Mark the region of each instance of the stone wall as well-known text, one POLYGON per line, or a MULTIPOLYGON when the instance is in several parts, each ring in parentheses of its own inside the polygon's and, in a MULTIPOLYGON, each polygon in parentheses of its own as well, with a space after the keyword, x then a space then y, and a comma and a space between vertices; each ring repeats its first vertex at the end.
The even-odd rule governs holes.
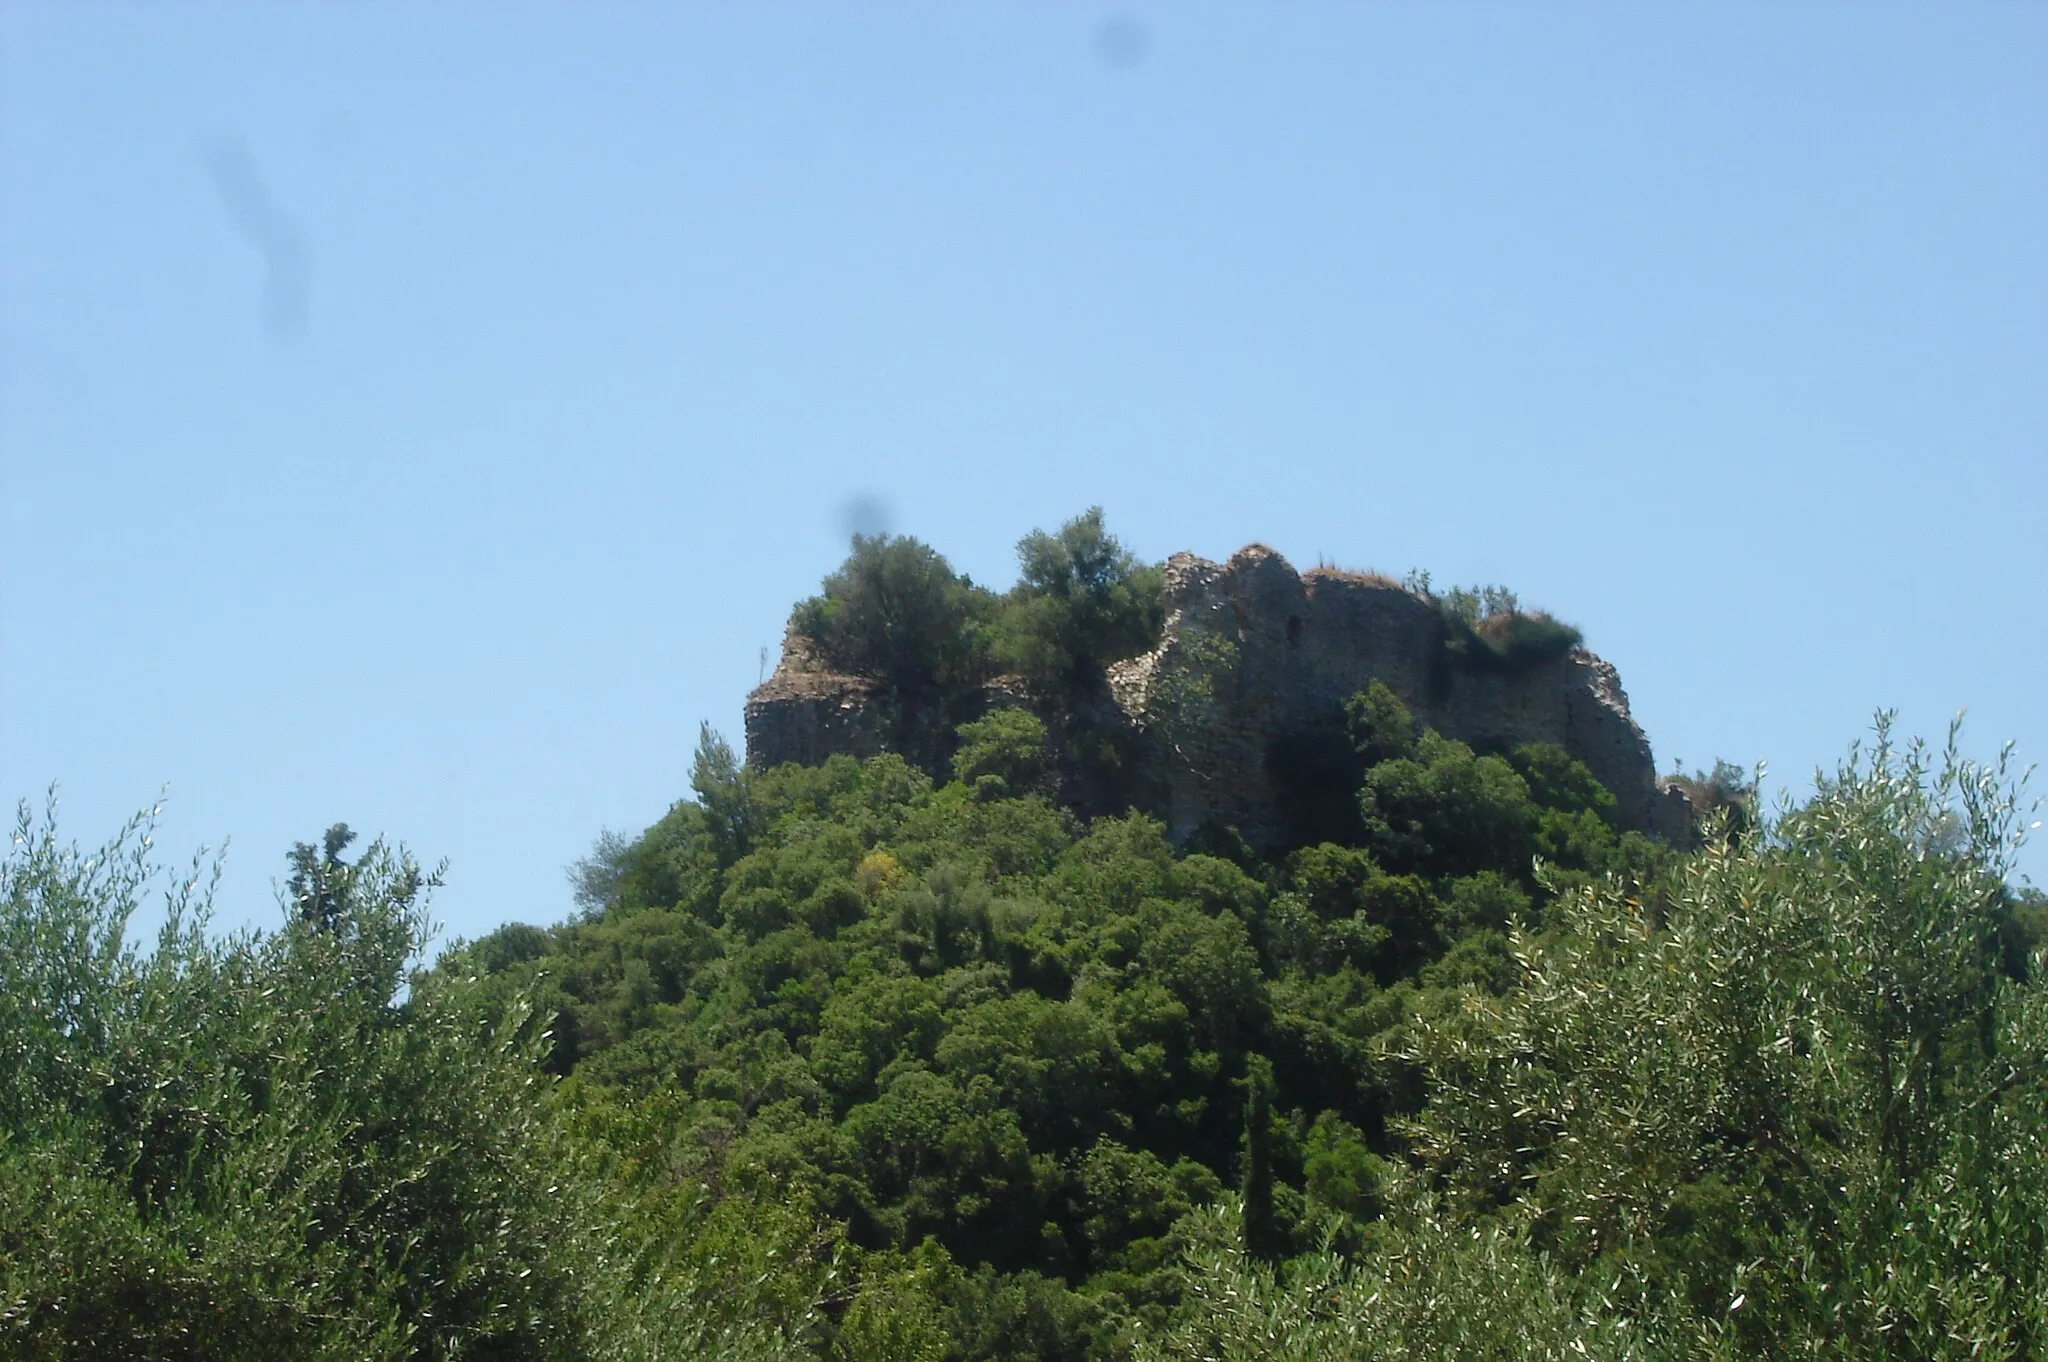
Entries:
POLYGON ((886 750, 888 734, 874 684, 866 678, 828 671, 818 662, 804 639, 792 632, 786 634, 776 673, 749 695, 744 712, 748 763, 763 769, 790 762, 812 766, 839 752, 865 758, 886 750))
MULTIPOLYGON (((1108 693, 1083 716, 1043 714, 1057 740, 1083 726, 1096 734, 1115 729, 1135 756, 1148 797, 1179 837, 1211 821, 1235 826, 1253 844, 1270 845, 1285 837, 1285 764, 1324 755, 1340 765, 1350 751, 1343 724, 1342 703, 1375 679, 1385 683, 1424 722, 1475 747, 1501 749, 1534 742, 1556 744, 1584 763, 1617 798, 1616 822, 1628 828, 1662 827, 1649 744, 1631 716, 1614 667, 1581 648, 1553 661, 1511 671, 1462 669, 1446 661, 1443 620, 1432 603, 1387 579, 1318 569, 1302 575, 1271 549, 1253 544, 1221 564, 1178 553, 1165 566, 1166 624, 1159 648, 1111 668, 1108 693)), ((752 694, 746 708, 748 760, 757 766, 818 761, 837 751, 863 756, 894 746, 931 768, 943 735, 893 735, 871 682, 823 670, 800 639, 791 638, 775 676, 752 694)), ((1015 687, 997 683, 967 705, 977 714, 993 704, 1030 703, 1015 687)), ((1077 785, 1073 802, 1086 806, 1097 801, 1077 785)))
MULTIPOLYGON (((816 656, 808 641, 792 632, 785 635, 780 663, 771 678, 749 695, 744 712, 748 764, 762 769, 790 762, 813 766, 838 753, 864 758, 892 750, 939 778, 944 778, 957 745, 956 728, 999 707, 1036 707, 1022 686, 1012 678, 1000 678, 958 694, 929 697, 907 706, 869 678, 831 671, 816 656)), ((1054 731, 1066 716, 1040 713, 1054 731)))

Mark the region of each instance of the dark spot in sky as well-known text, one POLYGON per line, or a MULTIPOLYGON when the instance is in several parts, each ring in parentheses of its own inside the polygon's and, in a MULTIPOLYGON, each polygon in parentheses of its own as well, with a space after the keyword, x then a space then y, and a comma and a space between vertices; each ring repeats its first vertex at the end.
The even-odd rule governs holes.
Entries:
POLYGON ((300 223, 276 202, 245 143, 238 137, 217 139, 204 149, 203 160, 231 226, 257 249, 265 264, 261 309, 266 330, 274 341, 296 340, 307 328, 312 261, 310 243, 300 223))
POLYGON ((873 537, 890 533, 891 517, 887 504, 872 494, 861 493, 849 498, 840 508, 839 518, 842 534, 849 537, 856 535, 873 537))
POLYGON ((1129 13, 1118 13, 1106 18, 1097 28, 1094 35, 1094 47, 1100 58, 1111 67, 1122 69, 1134 68, 1143 61, 1149 49, 1150 35, 1144 24, 1129 13))

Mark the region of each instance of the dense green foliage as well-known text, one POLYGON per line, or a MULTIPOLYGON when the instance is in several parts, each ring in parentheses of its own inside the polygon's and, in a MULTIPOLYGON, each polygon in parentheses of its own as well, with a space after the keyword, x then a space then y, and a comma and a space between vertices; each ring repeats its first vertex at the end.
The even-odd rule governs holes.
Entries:
MULTIPOLYGON (((878 680, 901 707, 926 706, 1002 673, 1019 677, 1041 696, 1072 697, 1099 688, 1108 665, 1156 647, 1163 627, 1162 569, 1138 562, 1107 530, 1097 506, 1066 522, 1055 535, 1036 529, 1018 542, 1019 582, 1007 593, 997 594, 954 572, 944 557, 915 538, 855 535, 847 559, 791 614, 790 625, 834 669, 878 680)), ((1485 671, 1516 670, 1555 660, 1583 642, 1580 631, 1544 613, 1524 611, 1515 593, 1497 584, 1435 591, 1428 572, 1415 571, 1404 584, 1434 604, 1443 622, 1440 666, 1485 671)))
POLYGON ((153 878, 141 824, 92 857, 63 846, 23 812, 5 868, 0 974, 0 1344, 11 1357, 324 1357, 581 1356, 588 1320, 583 1273, 604 1266, 575 1195, 552 1196, 558 1154, 544 1132, 547 1095, 531 1064, 544 1037, 529 1007, 483 1016, 464 990, 429 976, 398 997, 420 935, 415 900, 425 880, 411 860, 376 847, 343 874, 338 829, 323 863, 301 849, 310 871, 300 919, 276 935, 209 940, 195 876, 169 891, 169 917, 153 953, 141 957, 122 945, 123 925, 153 878))
POLYGON ((1155 646, 1163 620, 1160 569, 1138 563, 1105 529, 1101 508, 1092 508, 1051 534, 1035 530, 1017 544, 1020 576, 1017 586, 1001 597, 954 573, 947 561, 924 543, 908 537, 855 536, 848 559, 823 581, 821 593, 798 604, 790 623, 831 667, 880 680, 902 701, 915 704, 1007 671, 1047 695, 1083 691, 1099 684, 1107 664, 1155 646))
POLYGON ((606 835, 572 874, 581 913, 556 927, 507 926, 420 969, 424 899, 438 878, 381 844, 351 862, 345 826, 293 851, 279 930, 220 939, 205 933, 201 866, 170 884, 168 923, 150 953, 123 944, 122 926, 155 880, 144 826, 87 855, 24 813, 0 881, 0 1353, 10 1357, 1214 1359, 1434 1357, 2043 1356, 2048 1339, 2048 901, 2005 883, 2019 819, 2007 773, 1877 739, 1802 807, 1770 817, 1732 794, 1689 856, 1613 831, 1609 793, 1557 748, 1484 754, 1425 730, 1378 684, 1348 707, 1357 771, 1343 835, 1261 860, 1224 832, 1178 849, 1142 814, 1082 820, 1047 800, 1045 727, 1017 709, 967 724, 943 784, 893 755, 753 772, 707 729, 685 800, 635 840, 606 835))
MULTIPOLYGON (((123 943, 123 926, 163 875, 150 856, 147 815, 91 854, 63 844, 24 808, 0 874, 0 1357, 31 1359, 636 1359, 813 1355, 827 1327, 820 1307, 840 1282, 839 1232, 772 1201, 712 1200, 690 1187, 650 1200, 631 1171, 653 1142, 650 1106, 627 1119, 601 1101, 574 1101, 545 1074, 546 1020, 524 992, 448 969, 418 973, 428 876, 406 855, 378 844, 348 863, 346 827, 294 850, 283 929, 222 939, 207 935, 203 864, 165 887, 166 923, 148 954, 123 943)), ((498 943, 517 954, 516 928, 498 943)))
POLYGON ((1401 1052, 1429 1077, 1422 1117, 1404 1124, 1408 1153, 1387 1214, 1355 1255, 1319 1249, 1277 1271, 1259 1262, 1235 1223, 1214 1213, 1192 1237, 1190 1295, 1172 1331, 1139 1349, 1144 1357, 2039 1357, 2048 1351, 2048 995, 2038 893, 2013 894, 1999 878, 2018 834, 2003 770, 1892 747, 1882 724, 1874 750, 1846 766, 1811 803, 1736 841, 1712 840, 1653 901, 1612 885, 1559 899, 1548 931, 1512 934, 1520 986, 1420 1020, 1401 1052))
POLYGON ((989 674, 989 623, 997 606, 991 594, 953 571, 945 559, 924 543, 908 537, 854 535, 848 560, 824 580, 822 593, 797 605, 791 625, 814 644, 823 658, 838 669, 875 678, 903 692, 929 691, 974 683, 989 674))
POLYGON ((1107 664, 1156 647, 1163 623, 1162 574, 1158 567, 1140 564, 1105 530, 1099 506, 1064 524, 1056 536, 1036 530, 1019 542, 1020 581, 1005 600, 995 652, 1005 668, 1046 691, 1083 690, 1099 683, 1107 664))
POLYGON ((846 1233, 851 1274, 892 1273, 861 1328, 892 1319, 933 1357, 1557 1355, 1578 1345, 1611 1354, 1939 1353, 1949 1332, 2000 1355, 2030 1355, 2038 1343, 2048 1013, 2042 1002, 2040 901, 2002 886, 2011 811, 1995 774, 1881 749, 1775 826, 1729 822, 1687 861, 1608 827, 1609 793, 1555 748, 1483 755, 1419 727, 1377 684, 1349 707, 1361 765, 1354 841, 1302 847, 1275 864, 1177 851, 1141 816, 1078 823, 1030 791, 1043 757, 1043 730, 1025 714, 999 712, 964 735, 952 782, 938 787, 894 757, 758 773, 703 761, 696 803, 681 805, 622 856, 621 890, 602 918, 559 928, 493 976, 553 988, 565 1021, 554 1062, 624 1111, 658 1106, 670 1179, 788 1206, 846 1233), (744 846, 715 833, 735 807, 746 809, 744 846))

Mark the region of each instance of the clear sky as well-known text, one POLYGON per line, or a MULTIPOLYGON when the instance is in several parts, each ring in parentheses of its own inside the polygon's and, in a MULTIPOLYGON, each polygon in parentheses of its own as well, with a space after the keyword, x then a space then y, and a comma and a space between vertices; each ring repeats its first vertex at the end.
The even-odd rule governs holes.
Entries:
POLYGON ((700 719, 731 735, 792 600, 814 591, 861 517, 928 539, 978 580, 1007 586, 1017 537, 1094 505, 1146 557, 1267 542, 1294 560, 1507 584, 1573 622, 1617 668, 1663 767, 1763 758, 1797 790, 1891 706, 1906 730, 1938 737, 1962 707, 1972 750, 2047 757, 2048 9, 2038 5, 527 5, 0 5, 0 789, 13 799, 62 782, 66 831, 94 841, 169 784, 159 843, 175 857, 232 836, 220 921, 271 924, 286 849, 339 819, 452 863, 437 911, 456 935, 569 911, 562 871, 606 827, 635 833, 683 795, 700 719))

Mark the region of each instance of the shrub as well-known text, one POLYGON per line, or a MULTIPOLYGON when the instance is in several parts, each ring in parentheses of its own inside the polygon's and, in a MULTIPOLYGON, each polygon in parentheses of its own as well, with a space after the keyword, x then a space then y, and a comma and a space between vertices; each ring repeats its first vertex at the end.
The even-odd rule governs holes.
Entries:
POLYGON ((547 1045, 543 1022, 521 996, 501 1011, 452 978, 408 975, 424 937, 419 891, 432 881, 407 855, 374 844, 354 864, 341 861, 346 829, 331 830, 324 859, 294 854, 305 875, 282 931, 216 940, 205 933, 206 898, 196 874, 169 893, 168 923, 148 955, 123 944, 126 921, 157 876, 143 819, 95 855, 64 845, 23 810, 0 875, 0 1352, 10 1357, 583 1358, 594 1315, 585 1289, 613 1271, 584 1186, 560 1153, 537 1063, 547 1045))
POLYGON ((1435 874, 1469 874, 1488 869, 1518 875, 1525 872, 1533 851, 1532 835, 1537 812, 1523 778, 1503 758, 1476 755, 1469 747, 1428 730, 1419 739, 1413 756, 1380 762, 1368 770, 1359 799, 1368 847, 1387 865, 1435 874))
POLYGON ((1413 755, 1417 740, 1417 728, 1410 709, 1381 681, 1375 679, 1344 704, 1348 730, 1357 751, 1368 765, 1413 755))
POLYGON ((1006 708, 994 710, 983 719, 959 726, 961 745, 951 761, 956 777, 961 783, 999 795, 1020 795, 1045 791, 1049 778, 1046 725, 1024 709, 1006 708))
POLYGON ((823 659, 836 669, 880 680, 901 694, 912 695, 978 682, 989 673, 989 633, 995 598, 955 572, 941 555, 915 538, 855 535, 848 559, 823 581, 821 594, 798 603, 790 625, 815 646, 823 659))
POLYGON ((1892 742, 1883 721, 1872 751, 1854 755, 1808 804, 1691 858, 1660 917, 1619 882, 1560 900, 1556 926, 1541 939, 1514 934, 1524 982, 1510 995, 1418 1027, 1409 1057, 1429 1071, 1432 1096, 1413 1145, 1453 1206, 1526 1228, 1556 1262, 1601 1283, 1635 1278, 1655 1297, 1686 1300, 1743 1355, 2032 1356, 2048 1330, 2042 1130, 2048 1106, 2048 996, 2039 977, 2017 981, 2003 965, 1998 931, 2021 808, 2004 757, 1990 767, 1892 742))
POLYGON ((1385 1161, 1371 1152, 1361 1132, 1334 1112, 1326 1111, 1316 1118, 1308 1136, 1304 1153, 1304 1179, 1307 1192, 1317 1202, 1363 1221, 1379 1216, 1383 1208, 1383 1186, 1392 1173, 1385 1161))
POLYGON ((1740 836, 1754 823, 1756 812, 1757 782, 1754 776, 1742 767, 1717 758, 1711 771, 1677 772, 1665 778, 1665 787, 1678 789, 1691 805, 1695 823, 1703 827, 1722 819, 1729 834, 1740 836))
POLYGON ((1583 642, 1583 632, 1545 613, 1515 613, 1490 615, 1473 627, 1468 637, 1453 636, 1453 650, 1466 664, 1480 668, 1516 670, 1558 660, 1583 642))
POLYGON ((1411 570, 1403 585, 1432 602, 1443 620, 1445 658, 1452 664, 1475 670, 1521 670, 1557 660, 1582 643, 1583 635, 1578 629, 1542 612, 1523 610, 1516 592, 1498 584, 1451 588, 1439 594, 1433 590, 1428 572, 1411 570))
POLYGON ((1080 689, 1099 683, 1109 664, 1157 646, 1163 625, 1162 573, 1159 567, 1141 564, 1104 528, 1102 508, 1096 507, 1065 523, 1055 536, 1034 530, 1017 544, 1021 580, 1005 600, 997 649, 1000 663, 1043 690, 1080 689))

